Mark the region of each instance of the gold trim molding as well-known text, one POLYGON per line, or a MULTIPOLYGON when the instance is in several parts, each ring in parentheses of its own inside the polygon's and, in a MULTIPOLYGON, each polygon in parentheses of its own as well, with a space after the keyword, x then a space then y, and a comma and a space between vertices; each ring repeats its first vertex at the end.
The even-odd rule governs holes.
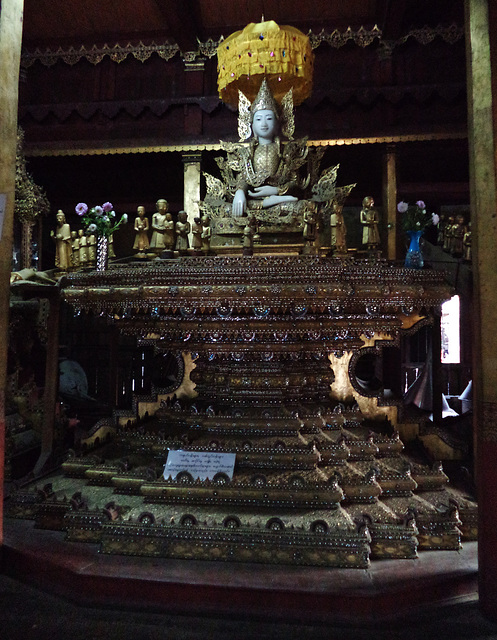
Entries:
MULTIPOLYGON (((72 66, 84 58, 95 66, 107 57, 117 63, 122 63, 129 55, 142 62, 155 54, 167 61, 180 54, 186 62, 192 62, 197 58, 210 58, 216 55, 219 44, 225 39, 222 35, 218 41, 210 39, 205 42, 199 42, 197 51, 181 52, 179 46, 175 43, 158 44, 154 42, 146 44, 141 41, 137 44, 128 43, 122 46, 118 43, 111 45, 106 43, 100 46, 94 45, 88 48, 82 45, 78 48, 74 47, 41 50, 37 48, 33 51, 23 50, 21 57, 21 68, 28 68, 38 61, 45 66, 50 67, 61 61, 72 66)), ((464 29, 456 24, 447 26, 425 27, 413 30, 396 40, 382 40, 382 29, 376 25, 371 29, 366 29, 362 26, 355 30, 349 27, 344 31, 335 30, 329 33, 323 29, 315 35, 311 30, 308 34, 313 50, 325 43, 335 48, 339 48, 351 42, 363 48, 369 46, 376 40, 380 42, 379 55, 384 58, 390 56, 395 48, 404 44, 410 38, 423 45, 429 44, 437 37, 441 37, 446 43, 453 44, 464 36, 464 29)))
MULTIPOLYGON (((72 156, 101 155, 118 155, 152 153, 164 153, 171 152, 192 153, 204 151, 220 151, 221 147, 220 143, 201 143, 197 144, 147 145, 141 144, 111 147, 90 147, 42 148, 25 149, 25 155, 31 157, 72 156)), ((312 140, 308 140, 307 144, 311 147, 325 146, 343 146, 398 143, 458 139, 467 139, 467 131, 456 131, 452 132, 396 135, 312 140)))

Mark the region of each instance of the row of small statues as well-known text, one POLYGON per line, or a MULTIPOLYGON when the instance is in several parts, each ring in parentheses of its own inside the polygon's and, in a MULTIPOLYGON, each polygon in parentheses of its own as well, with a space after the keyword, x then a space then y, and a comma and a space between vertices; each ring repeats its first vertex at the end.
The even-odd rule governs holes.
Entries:
MULTIPOLYGON (((159 256, 176 251, 181 255, 186 255, 189 248, 189 235, 192 234, 192 252, 197 255, 206 255, 210 253, 211 230, 209 216, 196 217, 191 226, 185 211, 180 211, 176 224, 168 210, 168 202, 164 199, 159 199, 156 204, 157 210, 153 215, 151 224, 146 216, 145 207, 141 205, 137 207, 137 214, 134 225, 135 237, 133 248, 137 256, 146 256, 151 253, 159 256), (150 229, 152 233, 149 238, 150 229)), ((57 214, 57 228, 51 234, 56 244, 55 266, 61 270, 80 269, 95 266, 97 257, 97 237, 93 234, 85 234, 84 230, 72 231, 61 209, 57 214)), ((363 205, 360 215, 360 221, 363 226, 363 244, 369 250, 376 250, 380 241, 378 230, 379 217, 372 197, 368 196, 363 201, 363 205)), ((346 228, 341 205, 333 204, 330 212, 331 248, 333 253, 339 255, 347 253, 346 228)), ((311 252, 317 248, 319 221, 316 211, 310 210, 304 214, 303 236, 305 248, 311 252)), ((242 239, 243 252, 248 255, 252 254, 253 246, 259 239, 256 219, 252 216, 248 216, 242 239)), ((109 239, 109 258, 115 257, 112 235, 109 239)))
MULTIPOLYGON (((143 206, 138 207, 134 228, 136 233, 133 249, 140 255, 144 256, 149 252, 158 256, 164 253, 176 251, 181 255, 185 255, 189 247, 189 233, 193 234, 193 253, 198 254, 208 254, 210 250, 211 230, 208 216, 195 218, 192 226, 187 219, 186 211, 179 211, 178 219, 175 224, 168 210, 168 204, 166 200, 160 198, 157 203, 157 212, 153 214, 151 227, 153 236, 149 239, 150 225, 143 206)), ((72 231, 63 211, 59 210, 56 217, 57 221, 57 227, 51 234, 56 246, 55 267, 64 271, 95 267, 97 258, 97 235, 87 233, 82 229, 72 231)), ((111 234, 108 239, 108 258, 116 258, 113 246, 113 238, 111 234)))
MULTIPOLYGON (((360 215, 360 222, 363 228, 362 235, 362 244, 368 252, 376 252, 380 244, 379 226, 379 214, 377 210, 374 206, 374 199, 370 196, 366 196, 363 200, 360 215)), ((347 254, 347 230, 343 214, 343 206, 338 203, 332 203, 328 209, 330 226, 330 239, 331 251, 333 255, 341 256, 347 254)), ((304 248, 304 252, 308 251, 314 247, 316 243, 319 229, 319 222, 318 217, 312 210, 304 212, 304 224, 303 228, 304 248)))
MULTIPOLYGON (((360 221, 363 227, 362 243, 368 251, 375 252, 380 244, 380 237, 378 228, 379 222, 379 212, 374 207, 374 200, 370 195, 363 199, 360 215, 360 221)), ((333 255, 342 256, 347 253, 347 231, 343 213, 343 206, 337 203, 332 203, 330 211, 330 231, 331 251, 333 255)), ((304 212, 303 225, 304 253, 318 253, 319 217, 315 210, 309 209, 304 212)), ((254 216, 249 215, 243 231, 242 245, 244 254, 251 255, 254 243, 260 241, 257 222, 254 216)))
POLYGON ((142 256, 150 252, 159 255, 165 252, 172 252, 176 250, 180 255, 185 255, 189 247, 189 234, 193 236, 192 246, 194 253, 203 254, 208 254, 210 250, 211 231, 209 218, 205 216, 195 218, 192 226, 188 220, 186 212, 181 210, 178 214, 178 221, 174 223, 172 216, 168 211, 168 202, 164 199, 159 199, 156 204, 157 211, 153 214, 151 226, 146 214, 144 205, 138 206, 134 227, 136 234, 133 249, 138 252, 137 255, 142 256), (149 237, 150 227, 152 231, 151 239, 149 237))
POLYGON ((460 214, 456 216, 450 215, 446 218, 445 214, 441 214, 438 229, 437 244, 442 247, 444 251, 457 258, 461 258, 466 261, 470 262, 472 258, 471 239, 471 222, 465 224, 464 216, 460 214))
MULTIPOLYGON (((57 213, 57 225, 56 230, 51 232, 51 237, 54 239, 56 248, 55 265, 58 269, 66 271, 73 269, 82 269, 88 267, 92 268, 96 265, 97 257, 97 237, 93 234, 86 234, 82 228, 77 231, 71 231, 70 226, 66 221, 64 211, 60 210, 57 213)), ((113 238, 111 234, 108 240, 108 254, 109 258, 115 257, 113 246, 113 238)))

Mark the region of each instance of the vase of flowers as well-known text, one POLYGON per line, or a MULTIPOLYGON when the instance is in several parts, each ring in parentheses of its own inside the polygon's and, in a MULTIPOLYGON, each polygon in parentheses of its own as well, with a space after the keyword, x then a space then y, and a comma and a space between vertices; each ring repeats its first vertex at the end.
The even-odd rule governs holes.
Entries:
POLYGON ((401 222, 404 229, 409 239, 409 244, 405 259, 404 267, 408 268, 417 269, 422 269, 424 265, 424 261, 421 244, 421 238, 426 228, 432 224, 437 225, 439 221, 439 216, 433 213, 427 213, 424 201, 418 200, 413 206, 403 201, 399 202, 397 206, 398 212, 402 215, 401 222))
POLYGON ((97 237, 97 246, 96 267, 97 271, 102 271, 106 270, 108 262, 108 256, 109 238, 121 225, 127 223, 128 217, 125 212, 118 221, 112 204, 107 202, 102 205, 89 208, 87 204, 83 203, 78 203, 75 209, 76 213, 81 217, 83 226, 85 227, 86 233, 97 237))

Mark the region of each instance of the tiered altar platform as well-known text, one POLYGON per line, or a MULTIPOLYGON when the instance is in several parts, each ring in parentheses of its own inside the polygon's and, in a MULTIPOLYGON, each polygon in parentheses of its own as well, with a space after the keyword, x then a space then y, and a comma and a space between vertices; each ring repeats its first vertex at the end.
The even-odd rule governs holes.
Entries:
POLYGON ((383 358, 383 347, 395 347, 398 359, 403 336, 433 322, 435 310, 451 293, 439 272, 398 268, 380 260, 331 259, 315 256, 221 256, 158 261, 140 266, 125 265, 104 271, 68 274, 60 283, 62 296, 78 314, 90 313, 161 353, 172 353, 183 360, 183 376, 174 387, 142 400, 137 396, 129 412, 115 412, 106 446, 71 454, 51 481, 29 485, 10 498, 9 516, 34 520, 38 528, 64 531, 67 540, 97 544, 102 553, 144 557, 366 569, 373 560, 418 558, 418 551, 459 550, 462 540, 476 540, 476 504, 463 490, 451 486, 440 462, 413 455, 408 445, 415 439, 422 417, 409 415, 400 395, 384 388, 389 366, 401 372, 395 357, 383 358), (219 472, 202 481, 186 469, 171 477, 163 473, 169 450, 235 455, 234 475, 219 472), (364 355, 373 356, 374 375, 360 363, 364 355))

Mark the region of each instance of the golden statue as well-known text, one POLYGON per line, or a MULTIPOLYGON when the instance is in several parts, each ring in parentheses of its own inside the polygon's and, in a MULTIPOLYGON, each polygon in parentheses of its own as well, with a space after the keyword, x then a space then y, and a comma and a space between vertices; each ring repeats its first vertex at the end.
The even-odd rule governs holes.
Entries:
POLYGON ((138 251, 140 253, 148 249, 150 245, 148 235, 149 227, 149 223, 148 219, 145 215, 145 207, 141 205, 137 207, 137 215, 135 219, 134 228, 136 234, 133 249, 138 251))
POLYGON ((180 255, 186 255, 189 244, 188 237, 191 230, 191 226, 187 218, 187 213, 184 211, 180 211, 178 215, 178 220, 176 224, 176 249, 180 255))
POLYGON ((175 225, 171 214, 168 211, 164 224, 164 241, 165 251, 173 251, 175 246, 176 234, 175 229, 175 225))
POLYGON ((97 257, 97 238, 93 233, 87 236, 88 260, 88 266, 93 267, 96 265, 97 257))
POLYGON ((72 264, 73 268, 78 269, 80 265, 79 262, 79 240, 78 235, 76 231, 71 231, 71 238, 72 260, 72 264))
POLYGON ((369 250, 375 249, 380 242, 380 238, 378 229, 379 219, 378 211, 374 207, 374 200, 371 196, 367 196, 363 199, 362 208, 360 215, 360 221, 363 226, 362 244, 367 246, 369 250))
POLYGON ((192 227, 192 247, 195 255, 200 255, 202 248, 202 223, 200 217, 195 217, 192 227))
POLYGON ((318 220, 315 210, 310 208, 304 212, 304 225, 303 232, 304 244, 303 253, 310 253, 314 254, 318 252, 316 242, 318 238, 318 220))
POLYGON ((72 265, 72 242, 70 226, 66 221, 65 215, 62 210, 58 210, 56 218, 57 220, 57 225, 56 230, 51 232, 51 236, 55 241, 56 245, 55 266, 62 270, 68 270, 72 265))
POLYGON ((78 233, 79 247, 79 264, 81 268, 87 267, 89 259, 88 250, 88 242, 83 229, 79 229, 78 233))
POLYGON ((336 202, 332 204, 332 212, 330 216, 330 221, 331 249, 333 254, 347 254, 347 246, 346 237, 347 231, 343 215, 343 206, 336 202))
POLYGON ((152 217, 152 229, 153 231, 150 246, 156 253, 161 253, 166 248, 164 235, 166 230, 165 226, 168 207, 168 202, 164 199, 159 199, 156 204, 157 210, 152 217))

